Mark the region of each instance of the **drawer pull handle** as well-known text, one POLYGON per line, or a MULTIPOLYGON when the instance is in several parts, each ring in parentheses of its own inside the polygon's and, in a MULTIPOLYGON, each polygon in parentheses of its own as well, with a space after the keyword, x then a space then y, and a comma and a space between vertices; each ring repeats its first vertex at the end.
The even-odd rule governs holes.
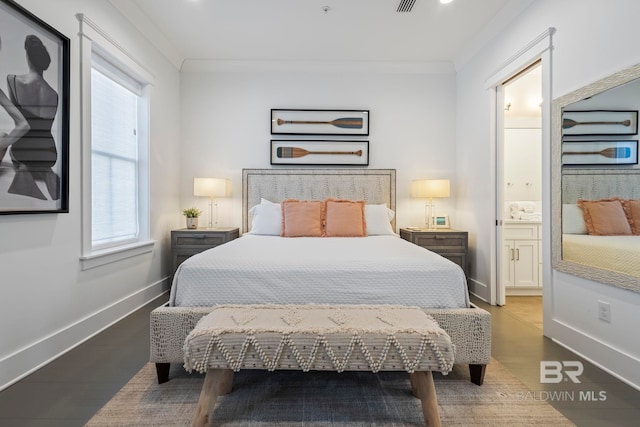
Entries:
POLYGON ((201 235, 196 235, 192 236, 193 238, 198 239, 203 239, 207 236, 203 234, 201 235))
POLYGON ((511 260, 512 260, 516 259, 514 257, 514 249, 510 249, 511 255, 511 260))
POLYGON ((516 260, 517 260, 521 259, 519 257, 519 249, 516 249, 516 260))

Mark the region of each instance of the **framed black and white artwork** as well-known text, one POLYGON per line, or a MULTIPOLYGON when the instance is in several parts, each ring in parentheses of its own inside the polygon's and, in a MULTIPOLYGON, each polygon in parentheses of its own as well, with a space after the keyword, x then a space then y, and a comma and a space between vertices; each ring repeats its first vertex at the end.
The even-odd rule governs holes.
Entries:
POLYGON ((68 213, 68 181, 69 121, 69 76, 70 62, 69 39, 46 23, 16 3, 10 0, 0 0, 0 89, 0 100, 0 214, 57 213, 68 213))

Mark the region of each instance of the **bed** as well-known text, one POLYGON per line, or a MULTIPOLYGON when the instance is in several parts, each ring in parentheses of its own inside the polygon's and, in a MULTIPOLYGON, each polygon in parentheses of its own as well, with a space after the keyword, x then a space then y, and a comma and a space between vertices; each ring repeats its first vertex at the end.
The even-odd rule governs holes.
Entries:
MULTIPOLYGON (((262 303, 295 304, 309 303, 326 304, 393 304, 418 306, 433 317, 450 336, 456 348, 455 356, 456 364, 469 364, 472 382, 482 384, 485 368, 490 361, 491 321, 489 313, 470 304, 464 274, 460 267, 436 254, 403 240, 393 232, 395 225, 394 218, 387 219, 390 232, 376 232, 366 237, 335 237, 327 238, 305 237, 289 238, 268 234, 254 234, 258 227, 253 217, 254 207, 266 203, 278 203, 288 199, 311 200, 364 200, 368 206, 395 211, 395 169, 244 169, 243 177, 242 237, 189 258, 178 269, 174 277, 169 304, 153 311, 151 315, 151 362, 156 363, 159 382, 167 381, 170 363, 182 363, 184 339, 200 318, 210 312, 212 306, 223 304, 251 304, 262 303)), ((372 217, 367 216, 369 228, 376 229, 372 217)))

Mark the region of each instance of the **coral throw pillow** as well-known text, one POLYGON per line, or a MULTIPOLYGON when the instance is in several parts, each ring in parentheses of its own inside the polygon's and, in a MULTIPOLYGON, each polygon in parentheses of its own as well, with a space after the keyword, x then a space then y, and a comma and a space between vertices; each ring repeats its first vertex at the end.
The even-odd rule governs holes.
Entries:
POLYGON ((579 200, 578 203, 582 208, 587 229, 590 235, 631 235, 632 232, 620 199, 606 199, 591 201, 579 200))
POLYGON ((323 201, 301 201, 289 199, 282 202, 282 232, 281 236, 286 237, 322 237, 324 233, 323 221, 324 217, 324 207, 325 205, 323 201))
POLYGON ((328 237, 365 237, 367 234, 365 216, 365 201, 354 201, 327 199, 325 210, 325 235, 328 237))
POLYGON ((631 227, 632 233, 635 235, 640 235, 640 200, 623 200, 622 203, 629 223, 631 227))

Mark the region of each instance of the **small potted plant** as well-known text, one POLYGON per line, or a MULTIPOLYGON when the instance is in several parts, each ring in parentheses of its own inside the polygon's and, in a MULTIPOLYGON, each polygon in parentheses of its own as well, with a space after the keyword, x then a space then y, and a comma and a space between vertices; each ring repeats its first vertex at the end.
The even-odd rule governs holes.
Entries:
POLYGON ((198 226, 198 217, 203 212, 195 207, 191 207, 183 210, 183 214, 186 218, 187 228, 190 229, 196 229, 198 226))

